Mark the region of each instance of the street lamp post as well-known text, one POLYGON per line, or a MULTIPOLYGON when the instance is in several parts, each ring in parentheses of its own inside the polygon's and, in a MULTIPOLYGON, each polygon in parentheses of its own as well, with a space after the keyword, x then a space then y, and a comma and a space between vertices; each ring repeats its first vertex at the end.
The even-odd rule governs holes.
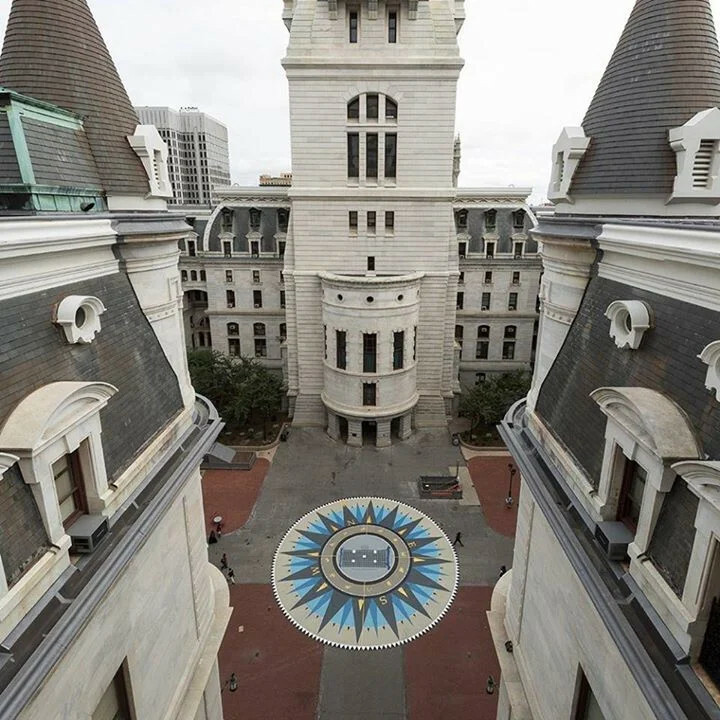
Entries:
POLYGON ((512 489, 513 479, 517 471, 517 470, 512 463, 508 463, 509 475, 509 485, 508 494, 505 500, 506 506, 508 508, 512 507, 514 501, 512 493, 512 489))

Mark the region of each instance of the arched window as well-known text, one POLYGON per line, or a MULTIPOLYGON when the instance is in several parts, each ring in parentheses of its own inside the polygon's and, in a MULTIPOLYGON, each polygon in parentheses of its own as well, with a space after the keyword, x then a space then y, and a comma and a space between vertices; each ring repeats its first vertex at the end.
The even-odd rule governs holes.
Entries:
POLYGON ((456 325, 455 328, 455 339, 457 340, 461 340, 463 339, 464 331, 464 326, 462 325, 456 325))
POLYGON ((193 270, 191 270, 190 276, 192 281, 197 281, 197 271, 193 270))
POLYGON ((505 327, 504 337, 507 339, 515 339, 516 335, 517 327, 513 325, 510 325, 505 327))
POLYGON ((228 323, 227 326, 227 332, 228 336, 238 336, 239 334, 239 327, 238 323, 228 323))
POLYGON ((376 185, 379 179, 394 180, 397 174, 397 148, 398 138, 396 130, 398 114, 398 102, 384 94, 371 92, 356 96, 347 103, 347 173, 348 177, 361 183, 367 180, 376 185), (361 178, 360 167, 360 149, 364 142, 365 149, 365 176, 361 178), (365 123, 373 126, 362 132, 358 131, 357 123, 365 123), (384 147, 384 154, 380 151, 384 147))
POLYGON ((489 338, 490 334, 490 327, 486 325, 482 325, 478 327, 478 339, 485 339, 489 338))
POLYGON ((265 336, 266 332, 265 323, 253 323, 253 331, 255 336, 265 336))

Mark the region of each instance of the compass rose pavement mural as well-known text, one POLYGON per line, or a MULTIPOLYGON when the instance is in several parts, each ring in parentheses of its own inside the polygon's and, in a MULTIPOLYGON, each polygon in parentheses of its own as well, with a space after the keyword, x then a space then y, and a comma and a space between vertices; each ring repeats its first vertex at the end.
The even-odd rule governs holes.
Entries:
POLYGON ((295 523, 280 543, 273 562, 272 581, 277 600, 287 617, 305 633, 327 644, 352 649, 383 649, 405 643, 424 633, 442 618, 452 601, 458 585, 457 561, 450 542, 438 525, 418 510, 393 500, 373 498, 354 498, 336 501, 316 509, 295 523))

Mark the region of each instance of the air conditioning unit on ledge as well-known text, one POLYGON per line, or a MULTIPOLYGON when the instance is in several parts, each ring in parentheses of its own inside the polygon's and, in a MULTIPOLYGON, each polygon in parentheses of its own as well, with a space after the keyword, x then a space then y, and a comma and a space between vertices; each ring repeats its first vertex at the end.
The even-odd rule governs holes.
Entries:
POLYGON ((627 556, 628 545, 634 540, 635 535, 628 527, 621 522, 616 521, 598 522, 595 531, 595 537, 605 552, 609 560, 616 561, 623 561, 627 556))
POLYGON ((109 529, 108 521, 106 517, 99 515, 83 515, 68 529, 68 533, 71 537, 72 543, 71 551, 76 553, 85 554, 93 553, 97 546, 108 533, 109 529))

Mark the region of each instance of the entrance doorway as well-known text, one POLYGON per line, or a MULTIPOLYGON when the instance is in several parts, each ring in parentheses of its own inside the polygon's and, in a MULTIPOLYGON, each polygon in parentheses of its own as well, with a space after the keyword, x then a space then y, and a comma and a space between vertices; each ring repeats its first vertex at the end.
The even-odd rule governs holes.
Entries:
POLYGON ((362 433, 363 445, 370 445, 375 446, 377 441, 377 423, 374 421, 362 421, 362 433))
POLYGON ((391 422, 391 440, 399 440, 401 418, 394 418, 391 422))

